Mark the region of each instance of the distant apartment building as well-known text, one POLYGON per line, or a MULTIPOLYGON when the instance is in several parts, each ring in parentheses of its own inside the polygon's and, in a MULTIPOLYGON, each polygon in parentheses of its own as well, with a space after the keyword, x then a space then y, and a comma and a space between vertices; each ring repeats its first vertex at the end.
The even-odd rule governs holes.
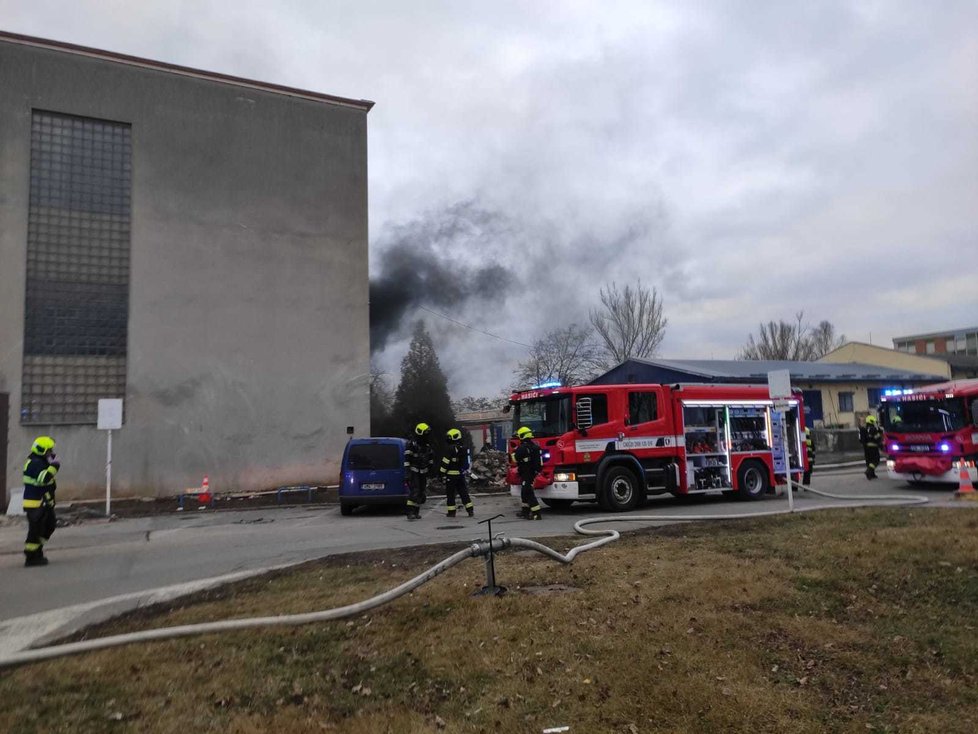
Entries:
POLYGON ((911 354, 928 355, 942 360, 948 363, 952 378, 971 378, 978 377, 978 326, 959 329, 898 337, 893 339, 894 349, 911 354))
POLYGON ((969 328, 898 337, 893 338, 893 345, 895 350, 917 354, 935 355, 940 354, 978 356, 978 325, 969 328))

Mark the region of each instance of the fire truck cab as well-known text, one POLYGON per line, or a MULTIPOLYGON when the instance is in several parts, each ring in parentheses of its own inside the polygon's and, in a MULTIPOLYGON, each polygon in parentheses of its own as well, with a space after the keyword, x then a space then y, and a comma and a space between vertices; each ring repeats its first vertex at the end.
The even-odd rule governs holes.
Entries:
MULTIPOLYGON (((512 394, 510 402, 514 415, 514 428, 529 426, 542 453, 543 467, 535 483, 537 496, 551 507, 566 506, 575 501, 595 501, 605 510, 619 512, 632 510, 642 504, 649 494, 727 494, 746 499, 758 499, 784 481, 786 459, 794 476, 805 469, 803 406, 798 392, 787 403, 786 413, 775 409, 766 385, 629 384, 585 386, 530 390, 512 394), (787 446, 782 443, 782 414, 786 419, 787 446)), ((511 455, 519 441, 510 439, 511 460, 508 477, 512 495, 519 496, 521 484, 511 455)))
POLYGON ((887 456, 888 477, 915 485, 926 483, 959 483, 962 462, 973 482, 978 481, 978 379, 952 381, 884 394, 878 410, 880 422, 884 432, 883 448, 887 456))

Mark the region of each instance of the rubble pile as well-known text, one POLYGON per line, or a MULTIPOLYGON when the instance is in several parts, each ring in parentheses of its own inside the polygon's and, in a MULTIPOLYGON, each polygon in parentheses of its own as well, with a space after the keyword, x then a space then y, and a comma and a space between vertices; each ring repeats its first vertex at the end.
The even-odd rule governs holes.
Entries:
POLYGON ((506 478, 508 459, 505 452, 497 451, 486 451, 476 453, 472 456, 469 485, 473 488, 483 491, 490 490, 502 490, 506 488, 506 478))

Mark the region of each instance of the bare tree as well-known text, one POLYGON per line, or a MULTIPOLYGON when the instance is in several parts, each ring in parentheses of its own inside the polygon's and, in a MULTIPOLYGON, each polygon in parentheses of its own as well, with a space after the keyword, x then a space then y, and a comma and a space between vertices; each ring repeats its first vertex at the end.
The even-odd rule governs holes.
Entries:
POLYGON ((602 368, 602 352, 600 347, 593 342, 591 329, 572 324, 566 328, 553 330, 534 343, 528 359, 518 365, 514 374, 515 382, 514 389, 521 389, 531 385, 536 385, 551 381, 558 381, 563 385, 571 385, 583 383, 595 376, 602 368))
POLYGON ((746 360, 774 360, 807 361, 815 360, 845 342, 844 334, 836 339, 834 326, 829 321, 822 321, 815 327, 804 324, 804 311, 796 313, 794 323, 782 320, 759 324, 759 337, 750 336, 738 358, 746 360))
POLYGON ((626 285, 623 290, 619 290, 616 283, 600 290, 602 307, 589 311, 590 322, 603 342, 605 355, 604 366, 612 366, 620 363, 631 357, 644 358, 654 356, 662 342, 668 321, 663 314, 663 304, 655 288, 644 288, 639 280, 636 286, 626 285))
POLYGON ((456 400, 452 400, 452 405, 453 409, 457 415, 461 413, 490 411, 495 410, 499 410, 506 402, 506 397, 466 396, 456 400))
POLYGON ((824 320, 811 330, 810 337, 813 348, 813 359, 819 359, 826 354, 838 348, 844 344, 846 340, 845 334, 835 337, 835 327, 829 322, 824 320))

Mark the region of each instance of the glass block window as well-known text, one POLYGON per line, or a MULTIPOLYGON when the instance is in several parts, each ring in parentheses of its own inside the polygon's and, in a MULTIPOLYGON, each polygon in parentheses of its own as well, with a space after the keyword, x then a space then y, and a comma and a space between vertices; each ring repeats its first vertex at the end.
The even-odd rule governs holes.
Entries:
POLYGON ((39 111, 32 112, 30 193, 27 256, 24 352, 21 423, 28 424, 96 423, 98 399, 125 397, 130 250, 131 170, 131 127, 126 124, 39 111))

